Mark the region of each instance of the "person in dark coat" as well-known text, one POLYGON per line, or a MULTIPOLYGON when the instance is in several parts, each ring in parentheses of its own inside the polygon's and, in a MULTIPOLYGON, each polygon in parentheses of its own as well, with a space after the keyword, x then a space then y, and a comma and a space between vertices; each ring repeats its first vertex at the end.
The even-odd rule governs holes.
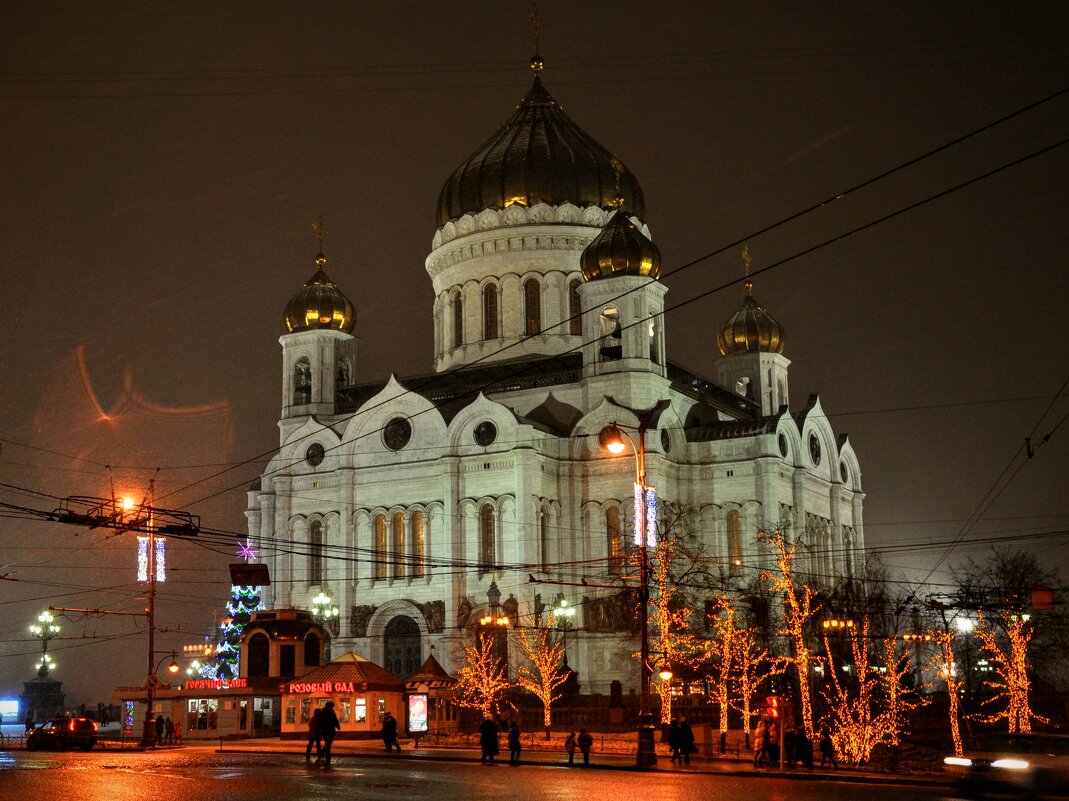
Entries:
POLYGON ((484 763, 493 763, 496 756, 499 752, 498 733, 498 729, 497 725, 493 720, 490 714, 486 714, 479 728, 482 756, 481 761, 484 763))
POLYGON ((829 761, 832 767, 837 770, 837 762, 834 744, 832 740, 829 728, 825 726, 821 729, 819 746, 821 753, 820 769, 824 768, 826 760, 829 761))
POLYGON ((310 760, 313 744, 315 745, 317 761, 321 758, 322 752, 322 736, 320 732, 318 719, 320 714, 321 709, 317 708, 313 711, 308 723, 307 734, 308 740, 306 748, 306 760, 310 760))
POLYGON ((684 764, 689 764, 691 754, 696 752, 695 737, 692 728, 686 720, 685 716, 681 716, 679 723, 679 734, 680 748, 684 764))
POLYGON ((590 753, 593 743, 593 737, 585 728, 581 728, 580 733, 577 739, 577 743, 583 757, 583 765, 589 765, 590 753))
POLYGON ((680 751, 680 733, 679 722, 677 718, 673 717, 669 726, 667 734, 667 740, 668 746, 671 752, 671 762, 675 765, 681 756, 680 751))
POLYGON ((328 766, 331 762, 331 752, 332 744, 341 725, 334 709, 335 705, 334 701, 328 701, 320 711, 318 718, 318 728, 323 740, 323 745, 321 755, 322 759, 328 766))
POLYGON ((510 752, 510 764, 518 764, 520 760, 521 746, 521 734, 517 723, 514 719, 510 724, 508 732, 508 744, 510 752))
POLYGON ((577 744, 575 731, 571 731, 565 741, 565 749, 568 755, 568 766, 574 766, 574 756, 577 744))
POLYGON ((386 752, 391 752, 394 748, 398 752, 402 751, 398 740, 398 726, 396 718, 390 712, 386 712, 383 721, 380 733, 383 740, 386 752))
POLYGON ((160 714, 156 716, 154 728, 155 732, 155 745, 162 745, 164 736, 165 724, 165 720, 164 715, 160 714))
POLYGON ((27 733, 31 732, 34 728, 34 715, 32 711, 28 711, 24 719, 25 731, 27 733))

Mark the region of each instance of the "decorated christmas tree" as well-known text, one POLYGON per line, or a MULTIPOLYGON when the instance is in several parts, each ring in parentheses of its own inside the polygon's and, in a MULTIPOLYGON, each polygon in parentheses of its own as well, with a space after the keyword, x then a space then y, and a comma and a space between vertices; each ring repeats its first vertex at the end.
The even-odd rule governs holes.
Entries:
MULTIPOLYGON (((261 586, 240 586, 234 585, 231 589, 231 597, 226 606, 227 616, 220 625, 221 637, 216 647, 214 660, 201 664, 199 672, 202 677, 231 679, 239 676, 241 639, 244 628, 251 620, 254 612, 265 608, 262 599, 261 586)), ((250 542, 246 541, 238 552, 247 562, 257 557, 250 542)))

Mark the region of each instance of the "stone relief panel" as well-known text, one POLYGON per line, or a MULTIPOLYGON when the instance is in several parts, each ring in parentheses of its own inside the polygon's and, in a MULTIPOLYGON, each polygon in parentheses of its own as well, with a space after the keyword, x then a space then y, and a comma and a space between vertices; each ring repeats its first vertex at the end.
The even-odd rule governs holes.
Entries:
POLYGON ((377 607, 376 605, 354 605, 351 610, 351 626, 352 636, 357 637, 363 637, 367 636, 367 630, 369 622, 377 607))
POLYGON ((584 596, 582 600, 583 610, 583 623, 585 630, 593 632, 629 632, 636 626, 635 603, 629 592, 623 592, 611 596, 590 598, 584 596))
POLYGON ((445 625, 445 604, 443 600, 436 600, 423 603, 413 603, 423 615, 430 633, 440 633, 444 631, 445 625))

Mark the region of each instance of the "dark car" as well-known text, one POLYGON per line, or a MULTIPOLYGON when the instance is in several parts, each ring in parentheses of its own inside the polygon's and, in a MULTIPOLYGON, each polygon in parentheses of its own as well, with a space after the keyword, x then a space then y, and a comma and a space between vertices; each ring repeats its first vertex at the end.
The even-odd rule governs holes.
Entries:
POLYGON ((28 734, 26 744, 27 750, 36 750, 42 748, 52 748, 58 750, 73 748, 88 750, 94 747, 97 736, 97 724, 93 719, 82 717, 62 718, 51 719, 28 734))
POLYGON ((975 749, 967 750, 962 757, 951 756, 944 759, 946 770, 958 780, 959 787, 967 797, 979 797, 987 792, 1006 793, 1034 798, 1050 793, 1064 794, 1069 791, 1069 736, 1037 733, 1029 734, 993 734, 982 738, 975 749))

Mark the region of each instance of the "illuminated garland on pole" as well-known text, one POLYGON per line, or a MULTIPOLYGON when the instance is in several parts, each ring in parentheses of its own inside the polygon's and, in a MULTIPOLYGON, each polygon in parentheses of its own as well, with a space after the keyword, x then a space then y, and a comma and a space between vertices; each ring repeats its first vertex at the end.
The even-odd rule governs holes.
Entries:
MULTIPOLYGON (((670 671, 683 666, 693 667, 705 660, 708 644, 689 632, 688 625, 693 613, 689 607, 674 608, 672 601, 677 589, 670 573, 675 551, 675 543, 667 537, 661 536, 657 541, 653 563, 655 591, 650 600, 655 612, 656 625, 651 651, 661 657, 663 667, 670 671)), ((670 723, 672 704, 671 687, 672 679, 662 679, 656 686, 661 698, 661 723, 670 723)))
POLYGON ((982 649, 988 653, 999 678, 995 680, 986 680, 985 684, 995 690, 996 694, 984 702, 984 706, 1005 702, 1005 709, 987 716, 975 716, 983 722, 992 723, 1003 719, 1007 720, 1009 733, 1030 733, 1032 719, 1045 724, 1049 721, 1033 712, 1030 707, 1030 681, 1027 670, 1028 646, 1034 632, 1025 616, 1003 609, 1000 615, 1006 634, 1008 648, 1004 651, 996 641, 996 632, 989 622, 985 621, 983 612, 979 612, 979 625, 975 631, 982 649))
POLYGON ((959 694, 963 682, 958 678, 955 662, 954 643, 955 635, 949 631, 933 631, 928 633, 940 650, 932 657, 930 665, 945 682, 948 698, 948 713, 955 756, 959 757, 963 756, 963 746, 960 729, 959 694))
POLYGON ((789 637, 794 647, 794 656, 790 659, 796 667, 803 723, 807 737, 812 741, 815 736, 809 673, 811 662, 815 660, 808 647, 804 630, 806 624, 821 607, 813 605, 813 593, 809 586, 803 585, 800 592, 793 575, 793 561, 798 543, 787 545, 782 530, 762 533, 762 538, 768 542, 772 550, 775 564, 775 571, 762 570, 762 579, 767 582, 773 593, 783 593, 785 600, 784 622, 785 630, 781 632, 789 637))

